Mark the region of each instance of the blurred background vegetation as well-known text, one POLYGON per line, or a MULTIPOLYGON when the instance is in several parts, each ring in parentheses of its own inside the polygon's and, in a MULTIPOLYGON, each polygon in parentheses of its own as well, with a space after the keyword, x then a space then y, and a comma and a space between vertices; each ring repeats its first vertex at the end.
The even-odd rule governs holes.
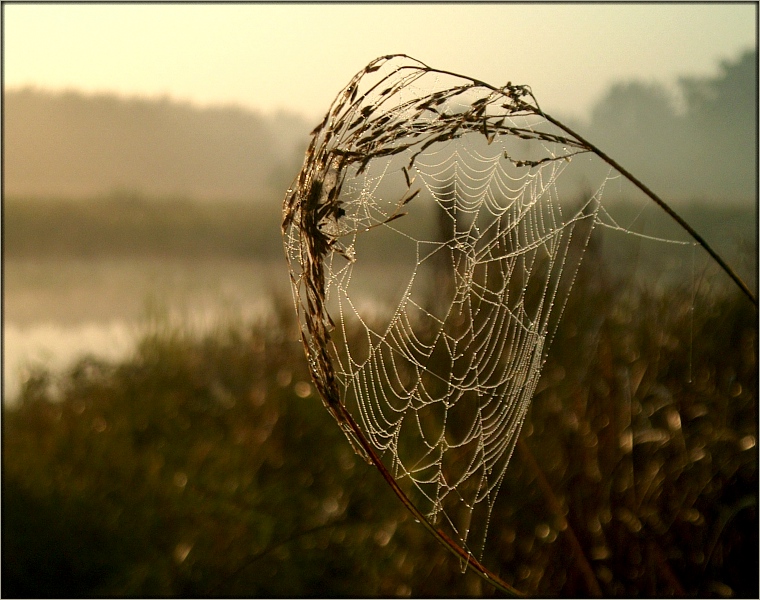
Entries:
MULTIPOLYGON (((234 106, 200 107, 184 102, 107 94, 84 94, 74 90, 55 92, 30 87, 3 91, 4 194, 18 198, 95 198, 116 190, 135 192, 154 198, 192 198, 206 201, 235 200, 266 205, 281 198, 301 164, 313 124, 295 114, 284 112, 267 114, 234 106)), ((712 77, 682 77, 672 89, 656 81, 620 81, 603 94, 586 119, 555 114, 608 153, 664 197, 683 205, 690 202, 753 205, 756 193, 757 49, 751 49, 720 63, 712 77)))
MULTIPOLYGON (((200 337, 156 321, 131 359, 112 364, 86 357, 60 377, 40 369, 25 381, 19 404, 4 412, 3 596, 493 596, 495 591, 461 566, 413 520, 374 470, 357 458, 311 387, 288 300, 281 300, 282 313, 254 325, 232 322, 200 337)), ((753 306, 733 292, 717 293, 693 305, 690 290, 673 289, 665 296, 618 285, 591 259, 582 270, 492 516, 484 561, 507 581, 531 595, 680 596, 757 596, 758 590, 757 461, 757 317, 753 306)))
POLYGON ((262 259, 283 257, 280 229, 280 212, 273 202, 266 210, 254 211, 248 203, 237 201, 212 203, 195 201, 185 198, 151 198, 135 192, 118 191, 99 197, 78 200, 7 198, 4 204, 5 231, 4 248, 9 258, 39 260, 55 257, 96 260, 106 258, 199 258, 208 257, 262 259))

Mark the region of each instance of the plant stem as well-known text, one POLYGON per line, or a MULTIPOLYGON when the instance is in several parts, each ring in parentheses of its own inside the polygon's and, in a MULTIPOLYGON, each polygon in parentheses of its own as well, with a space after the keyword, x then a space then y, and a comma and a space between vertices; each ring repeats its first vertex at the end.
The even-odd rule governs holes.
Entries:
MULTIPOLYGON (((543 112, 533 97, 536 107, 526 104, 526 108, 539 115, 574 138, 631 182, 665 211, 669 215, 701 246, 706 250, 709 254, 738 286, 754 305, 758 305, 757 296, 741 278, 709 244, 679 215, 663 200, 648 187, 616 161, 565 124, 543 112)), ((501 91, 492 85, 482 81, 445 70, 435 69, 425 65, 426 70, 469 80, 474 84, 496 92, 501 91)))
POLYGON ((397 496, 412 514, 438 541, 458 558, 474 569, 475 573, 485 581, 509 596, 518 597, 524 597, 524 594, 505 582, 497 575, 484 566, 440 529, 434 526, 415 506, 400 487, 393 476, 388 470, 350 414, 343 404, 338 403, 337 410, 355 435, 357 440, 369 457, 371 461, 397 496))
POLYGON ((663 200, 649 188, 612 158, 567 126, 545 113, 540 112, 541 116, 573 137, 626 178, 637 187, 658 205, 680 225, 701 246, 705 249, 708 253, 739 287, 756 307, 758 303, 756 295, 750 290, 748 286, 739 276, 709 244, 679 215, 663 200))

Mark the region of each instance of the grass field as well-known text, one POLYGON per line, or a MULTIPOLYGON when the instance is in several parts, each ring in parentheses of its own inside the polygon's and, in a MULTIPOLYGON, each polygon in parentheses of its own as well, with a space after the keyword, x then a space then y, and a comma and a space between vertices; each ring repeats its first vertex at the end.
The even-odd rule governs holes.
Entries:
MULTIPOLYGON (((282 314, 260 323, 226 323, 202 337, 158 322, 143 338, 134 357, 111 364, 89 357, 59 378, 41 369, 26 381, 20 404, 4 413, 3 565, 2 590, 4 596, 492 596, 494 591, 456 562, 410 517, 376 472, 356 457, 311 386, 288 299, 281 300, 282 314)), ((521 591, 540 596, 758 596, 757 451, 757 312, 734 290, 719 290, 693 301, 690 287, 658 292, 619 283, 600 265, 587 260, 575 286, 493 514, 484 562, 521 591)))

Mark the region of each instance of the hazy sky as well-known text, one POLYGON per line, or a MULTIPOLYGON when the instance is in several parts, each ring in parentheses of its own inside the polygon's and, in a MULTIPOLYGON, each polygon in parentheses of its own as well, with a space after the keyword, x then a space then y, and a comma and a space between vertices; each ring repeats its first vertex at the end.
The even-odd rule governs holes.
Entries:
POLYGON ((403 52, 436 67, 470 75, 497 85, 510 82, 531 85, 543 109, 563 115, 584 115, 612 82, 635 78, 673 84, 679 75, 713 75, 719 60, 735 58, 739 51, 756 45, 756 7, 755 3, 698 5, 669 4, 573 5, 448 4, 296 5, 292 4, 60 5, 4 5, 4 74, 6 87, 33 85, 50 89, 73 88, 169 97, 201 103, 234 103, 267 111, 285 107, 317 120, 324 113, 335 95, 355 72, 378 55, 403 52))

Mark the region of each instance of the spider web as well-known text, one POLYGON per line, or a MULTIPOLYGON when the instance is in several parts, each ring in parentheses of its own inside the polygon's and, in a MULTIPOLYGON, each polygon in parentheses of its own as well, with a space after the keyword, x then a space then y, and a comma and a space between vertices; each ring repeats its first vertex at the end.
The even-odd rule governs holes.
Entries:
POLYGON ((312 377, 325 403, 360 454, 364 454, 337 407, 343 404, 415 505, 469 551, 482 557, 490 516, 553 337, 595 224, 624 230, 600 204, 608 174, 594 190, 566 199, 574 188, 570 159, 590 150, 546 121, 528 87, 508 85, 498 88, 430 67, 402 55, 378 58, 352 79, 314 132, 304 166, 285 200, 283 230, 295 302, 312 377))

